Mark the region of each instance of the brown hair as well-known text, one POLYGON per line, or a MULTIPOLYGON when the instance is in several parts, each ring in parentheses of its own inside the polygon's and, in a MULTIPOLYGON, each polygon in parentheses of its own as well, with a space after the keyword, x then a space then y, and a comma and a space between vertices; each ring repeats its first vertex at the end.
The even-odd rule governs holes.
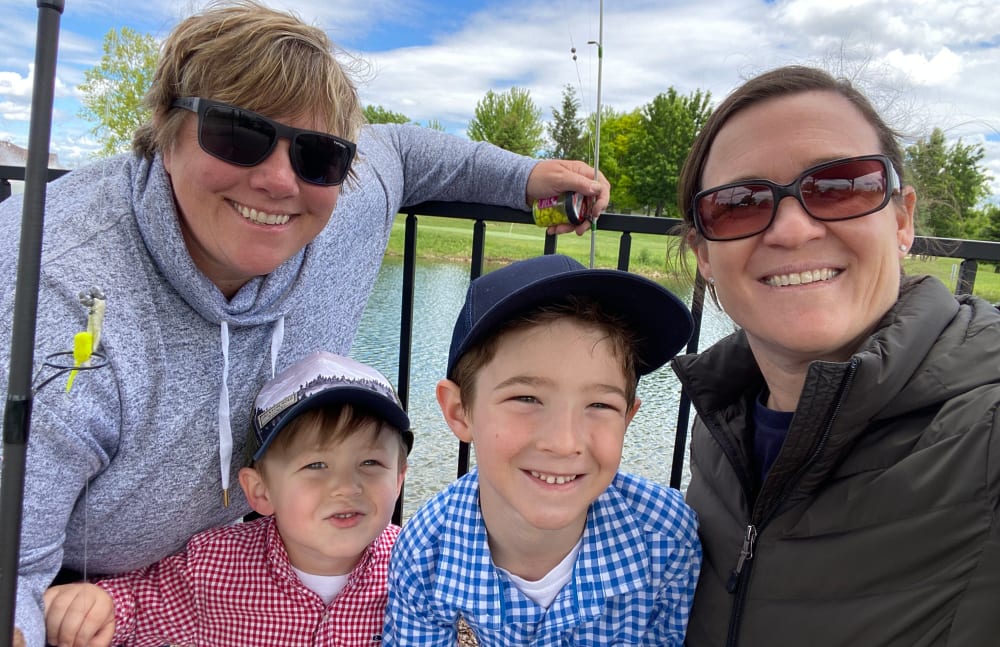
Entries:
POLYGON ((399 459, 400 469, 407 464, 408 448, 401 432, 367 409, 347 404, 337 404, 308 410, 296 416, 285 425, 271 443, 259 461, 253 461, 252 457, 259 448, 260 444, 255 433, 248 434, 247 452, 248 464, 252 467, 258 467, 273 453, 282 452, 289 447, 299 438, 313 439, 321 446, 333 445, 356 433, 371 433, 373 438, 377 438, 380 434, 391 433, 398 437, 400 450, 399 459))
POLYGON ((162 45, 160 58, 144 102, 151 111, 151 120, 137 129, 133 139, 133 150, 149 158, 173 145, 188 111, 171 109, 172 102, 179 97, 201 97, 228 103, 267 115, 293 118, 314 113, 322 117, 328 132, 355 142, 364 119, 354 82, 334 56, 334 46, 323 30, 306 24, 293 14, 276 11, 250 0, 236 2, 214 3, 203 12, 185 19, 172 31, 162 45))
POLYGON ((805 66, 791 65, 774 69, 749 80, 735 90, 715 109, 698 134, 681 170, 678 183, 678 199, 682 222, 675 231, 679 236, 679 261, 686 266, 686 249, 700 244, 701 240, 695 231, 692 216, 693 198, 702 188, 701 179, 708 156, 715 139, 730 118, 741 111, 771 99, 813 91, 825 91, 837 93, 853 104, 876 131, 882 153, 890 159, 902 183, 903 175, 903 154, 898 141, 899 134, 888 126, 865 96, 846 79, 836 78, 822 70, 805 66))
POLYGON ((607 312, 599 303, 591 299, 583 299, 571 296, 561 303, 542 306, 531 310, 509 321, 480 342, 469 348, 458 360, 453 371, 454 381, 459 387, 463 406, 468 408, 475 396, 475 379, 480 369, 494 358, 498 350, 501 339, 508 333, 536 326, 544 326, 558 320, 569 319, 585 327, 599 331, 611 343, 613 354, 619 359, 626 383, 626 400, 630 408, 634 405, 638 380, 637 361, 635 349, 637 341, 630 325, 624 318, 607 312))

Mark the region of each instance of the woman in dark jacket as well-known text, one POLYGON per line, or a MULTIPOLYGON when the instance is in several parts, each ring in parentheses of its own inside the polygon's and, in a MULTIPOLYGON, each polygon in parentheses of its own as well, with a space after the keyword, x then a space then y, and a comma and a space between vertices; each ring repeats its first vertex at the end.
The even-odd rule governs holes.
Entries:
POLYGON ((900 268, 914 237, 915 190, 902 182, 902 154, 894 134, 857 89, 818 70, 793 65, 766 73, 742 85, 718 107, 697 138, 680 179, 686 246, 692 249, 714 299, 741 328, 703 353, 676 358, 674 367, 699 413, 692 439, 692 478, 686 497, 699 514, 705 559, 688 631, 689 645, 825 645, 976 646, 1000 643, 1000 312, 978 297, 954 296, 934 277, 904 277, 900 268))

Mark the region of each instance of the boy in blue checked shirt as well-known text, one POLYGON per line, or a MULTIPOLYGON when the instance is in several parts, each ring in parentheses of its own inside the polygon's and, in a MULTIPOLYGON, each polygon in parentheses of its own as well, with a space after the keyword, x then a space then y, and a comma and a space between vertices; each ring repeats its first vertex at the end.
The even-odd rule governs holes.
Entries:
POLYGON ((636 392, 638 377, 663 365, 686 343, 693 328, 689 311, 674 295, 655 283, 633 274, 611 270, 587 270, 569 257, 553 255, 518 262, 473 280, 455 326, 445 378, 437 386, 438 403, 455 436, 474 445, 478 467, 432 498, 405 525, 391 557, 385 645, 454 646, 459 619, 464 620, 482 647, 596 645, 682 645, 701 560, 696 518, 677 491, 618 471, 626 428, 639 407, 636 392))

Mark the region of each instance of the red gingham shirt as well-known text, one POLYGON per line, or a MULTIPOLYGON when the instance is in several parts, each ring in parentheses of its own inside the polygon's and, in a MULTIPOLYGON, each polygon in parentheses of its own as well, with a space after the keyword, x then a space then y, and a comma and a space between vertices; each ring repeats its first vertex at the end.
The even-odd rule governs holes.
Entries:
POLYGON ((165 645, 201 647, 226 647, 371 646, 380 644, 387 596, 387 574, 390 552, 400 529, 392 524, 368 547, 342 590, 328 606, 317 594, 304 586, 293 571, 271 516, 203 532, 192 537, 185 549, 146 568, 96 582, 115 600, 116 629, 112 644, 133 647, 159 647, 165 645))

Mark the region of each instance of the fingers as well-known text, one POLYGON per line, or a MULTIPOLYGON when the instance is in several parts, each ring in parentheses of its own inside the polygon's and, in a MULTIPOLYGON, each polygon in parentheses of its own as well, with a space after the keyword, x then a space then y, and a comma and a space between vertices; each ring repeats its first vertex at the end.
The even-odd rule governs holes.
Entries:
POLYGON ((57 647, 106 647, 110 644, 114 631, 114 614, 113 603, 109 595, 102 589, 92 584, 73 584, 53 587, 44 593, 46 633, 47 642, 57 647))
MULTIPOLYGON (((565 169, 569 171, 568 177, 564 180, 568 186, 566 190, 575 191, 586 198, 585 203, 586 209, 584 215, 593 219, 597 219, 610 202, 610 185, 603 173, 597 172, 596 177, 594 168, 581 161, 570 161, 565 163, 565 169)), ((582 234, 589 226, 582 229, 576 228, 578 234, 582 234)))
POLYGON ((546 228, 546 233, 551 235, 554 234, 561 234, 575 231, 578 236, 582 236, 585 232, 589 230, 591 226, 590 220, 585 220, 576 226, 570 223, 564 223, 556 225, 552 225, 546 228))
MULTIPOLYGON (((543 160, 534 167, 528 179, 527 195, 529 205, 535 200, 569 191, 573 191, 586 198, 585 203, 586 209, 582 215, 590 219, 597 219, 610 202, 610 184, 602 173, 597 172, 595 180, 595 170, 584 162, 575 160, 543 160)), ((580 225, 567 228, 557 225, 561 229, 561 233, 575 230, 580 235, 591 225, 580 225)))

